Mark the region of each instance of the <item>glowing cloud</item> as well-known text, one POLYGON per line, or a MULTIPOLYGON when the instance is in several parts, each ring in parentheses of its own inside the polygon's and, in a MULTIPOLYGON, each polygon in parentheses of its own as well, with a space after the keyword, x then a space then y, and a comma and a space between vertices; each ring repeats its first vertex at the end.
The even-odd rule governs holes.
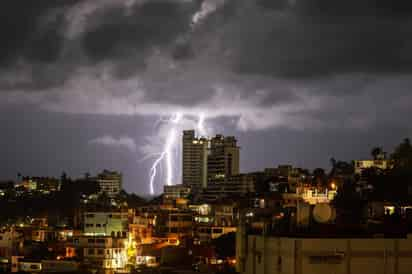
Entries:
POLYGON ((137 148, 135 141, 129 137, 124 136, 117 138, 110 136, 106 135, 106 136, 99 137, 89 141, 89 144, 94 145, 100 145, 117 148, 125 148, 131 151, 132 152, 136 152, 137 148))

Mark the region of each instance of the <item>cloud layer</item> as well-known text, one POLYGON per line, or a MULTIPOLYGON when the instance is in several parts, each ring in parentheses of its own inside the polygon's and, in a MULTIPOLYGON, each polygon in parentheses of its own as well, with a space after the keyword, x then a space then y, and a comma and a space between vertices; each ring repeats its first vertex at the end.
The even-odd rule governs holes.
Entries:
POLYGON ((124 136, 117 138, 111 136, 105 135, 107 136, 98 137, 89 141, 89 144, 94 145, 100 145, 108 147, 117 148, 123 148, 128 150, 132 152, 136 152, 137 151, 137 147, 135 142, 132 138, 125 136, 124 136))
POLYGON ((35 7, 7 1, 10 8, 6 16, 2 17, 3 39, 9 43, 1 46, 0 88, 2 103, 29 103, 50 111, 77 113, 120 115, 170 115, 179 111, 194 117, 203 112, 208 118, 227 117, 235 119, 237 127, 243 130, 271 128, 275 127, 304 128, 341 127, 364 128, 379 122, 402 122, 399 117, 410 114, 411 95, 408 87, 412 84, 410 74, 412 67, 412 7, 406 1, 356 0, 341 1, 335 0, 253 0, 129 0, 109 1, 76 0, 72 1, 47 1, 35 7), (8 30, 5 26, 14 23, 18 32, 8 30))

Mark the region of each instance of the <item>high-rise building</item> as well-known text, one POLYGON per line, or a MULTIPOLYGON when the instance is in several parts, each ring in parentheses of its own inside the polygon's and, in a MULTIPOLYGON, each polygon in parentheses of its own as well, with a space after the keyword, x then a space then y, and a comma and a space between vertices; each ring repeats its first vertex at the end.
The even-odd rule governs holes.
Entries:
POLYGON ((232 136, 225 137, 222 135, 217 135, 210 139, 210 145, 208 159, 208 182, 225 182, 231 176, 239 174, 239 151, 240 149, 237 145, 237 140, 232 136))
POLYGON ((100 188, 101 192, 106 192, 107 196, 112 198, 119 194, 122 189, 122 174, 118 172, 114 171, 112 171, 104 170, 102 173, 98 174, 96 180, 100 188))
POLYGON ((182 169, 182 176, 183 184, 191 187, 192 191, 196 192, 197 191, 207 186, 207 172, 208 150, 208 140, 205 138, 199 138, 195 136, 195 130, 187 130, 183 132, 183 138, 182 169))
POLYGON ((187 130, 183 132, 183 162, 182 166, 183 170, 183 184, 191 187, 193 193, 195 193, 199 190, 207 187, 209 183, 215 184, 225 182, 232 176, 239 174, 239 159, 240 149, 237 145, 237 141, 234 136, 225 137, 222 135, 217 135, 211 139, 195 137, 195 130, 187 130))

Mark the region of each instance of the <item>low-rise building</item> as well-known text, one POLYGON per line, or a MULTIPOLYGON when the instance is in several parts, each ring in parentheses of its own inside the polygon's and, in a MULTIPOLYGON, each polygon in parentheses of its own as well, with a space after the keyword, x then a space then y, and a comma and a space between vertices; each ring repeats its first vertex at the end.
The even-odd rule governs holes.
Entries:
POLYGON ((155 237, 160 238, 182 240, 193 236, 193 226, 194 216, 192 211, 168 210, 163 210, 157 214, 155 224, 154 226, 155 230, 155 237))
POLYGON ((172 186, 165 185, 164 188, 164 199, 171 200, 182 199, 187 199, 191 193, 191 189, 190 186, 184 185, 170 185, 172 186))
POLYGON ((214 207, 214 225, 218 226, 229 227, 235 226, 237 225, 238 213, 238 209, 236 204, 232 202, 228 202, 226 203, 222 203, 216 204, 212 207, 214 207))
POLYGON ((79 254, 77 254, 83 258, 83 263, 88 269, 100 271, 104 273, 113 273, 114 270, 120 271, 125 269, 128 261, 127 252, 129 246, 129 242, 127 238, 120 238, 108 236, 80 236, 78 237, 73 237, 68 246, 77 250, 79 254))
POLYGON ((19 246, 23 244, 23 240, 22 235, 13 228, 15 227, 5 227, 1 229, 0 230, 0 257, 3 257, 9 259, 15 254, 19 246))
POLYGON ((211 240, 216 239, 220 237, 225 234, 231 233, 232 232, 236 232, 237 228, 234 226, 228 227, 230 226, 199 226, 196 231, 196 243, 201 244, 205 243, 209 243, 211 240))
POLYGON ((393 161, 390 160, 385 158, 377 158, 379 159, 369 160, 355 160, 354 163, 354 168, 355 174, 362 175, 363 171, 370 168, 376 168, 381 170, 385 170, 390 169, 393 167, 393 161))
POLYGON ((137 211, 133 219, 133 222, 129 224, 129 231, 131 235, 132 239, 134 239, 137 243, 144 244, 149 244, 153 242, 154 227, 156 216, 155 212, 150 211, 146 211, 142 212, 141 211, 137 211))
POLYGON ((85 235, 108 236, 123 237, 127 237, 128 227, 128 212, 84 212, 84 228, 83 230, 85 235))
POLYGON ((95 179, 98 184, 100 188, 101 193, 103 192, 107 194, 108 197, 113 198, 117 196, 120 192, 122 189, 122 174, 118 172, 114 171, 104 170, 102 173, 98 174, 96 178, 95 179))

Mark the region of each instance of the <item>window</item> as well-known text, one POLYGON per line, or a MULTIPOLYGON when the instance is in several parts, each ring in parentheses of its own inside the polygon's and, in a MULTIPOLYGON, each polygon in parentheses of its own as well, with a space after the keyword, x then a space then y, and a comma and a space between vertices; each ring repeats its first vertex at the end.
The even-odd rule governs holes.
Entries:
POLYGON ((102 249, 98 249, 97 252, 98 255, 103 255, 104 254, 104 250, 102 249))
POLYGON ((340 254, 336 255, 325 255, 313 256, 309 256, 309 263, 312 264, 339 264, 343 262, 344 256, 343 254, 340 254))
POLYGON ((170 227, 170 233, 177 233, 178 231, 176 227, 172 227, 171 229, 170 227))
POLYGON ((96 224, 96 227, 101 227, 101 224, 96 224))
POLYGON ((178 220, 177 216, 171 216, 170 219, 172 221, 178 221, 178 220))
POLYGON ((105 243, 105 239, 96 239, 96 243, 103 244, 105 243))
POLYGON ((219 228, 214 228, 213 231, 213 233, 219 234, 223 233, 223 229, 219 228))
POLYGON ((95 240, 93 239, 88 239, 88 243, 95 243, 95 240))
POLYGON ((87 213, 86 218, 93 218, 96 216, 93 214, 88 214, 87 213))
POLYGON ((88 250, 88 254, 90 255, 94 255, 95 254, 95 250, 93 248, 89 248, 88 250))

